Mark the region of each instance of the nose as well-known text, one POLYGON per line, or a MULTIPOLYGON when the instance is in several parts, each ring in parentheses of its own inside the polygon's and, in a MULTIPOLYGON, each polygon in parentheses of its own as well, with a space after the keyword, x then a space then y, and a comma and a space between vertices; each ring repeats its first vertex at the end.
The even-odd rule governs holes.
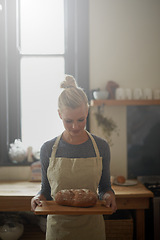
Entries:
POLYGON ((74 129, 78 128, 78 126, 77 122, 74 122, 72 125, 73 130, 74 129))

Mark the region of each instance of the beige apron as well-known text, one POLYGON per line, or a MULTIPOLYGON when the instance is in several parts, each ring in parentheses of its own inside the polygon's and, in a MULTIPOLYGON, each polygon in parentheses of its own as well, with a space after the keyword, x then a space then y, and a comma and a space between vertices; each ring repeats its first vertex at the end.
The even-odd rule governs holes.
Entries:
MULTIPOLYGON (((102 162, 97 145, 94 139, 91 134, 87 132, 92 141, 95 150, 96 156, 91 158, 69 158, 55 157, 59 142, 62 135, 57 138, 53 148, 48 169, 47 174, 48 178, 51 188, 51 195, 54 201, 54 196, 59 190, 66 189, 77 189, 86 188, 91 190, 97 192, 98 185, 101 177, 102 171, 102 162)), ((48 215, 47 220, 47 226, 46 239, 49 240, 105 240, 105 229, 103 217, 102 215, 53 215, 48 215)))

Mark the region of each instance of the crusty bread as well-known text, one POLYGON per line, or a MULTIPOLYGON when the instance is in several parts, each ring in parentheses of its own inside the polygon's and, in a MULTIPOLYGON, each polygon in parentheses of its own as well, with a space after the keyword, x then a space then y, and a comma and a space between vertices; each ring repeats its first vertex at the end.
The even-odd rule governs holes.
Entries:
POLYGON ((126 180, 124 176, 117 176, 117 182, 120 183, 125 183, 126 180))
POLYGON ((97 194, 88 189, 64 189, 66 190, 62 190, 56 193, 55 198, 55 202, 60 205, 70 206, 77 207, 90 207, 95 205, 97 201, 97 194))

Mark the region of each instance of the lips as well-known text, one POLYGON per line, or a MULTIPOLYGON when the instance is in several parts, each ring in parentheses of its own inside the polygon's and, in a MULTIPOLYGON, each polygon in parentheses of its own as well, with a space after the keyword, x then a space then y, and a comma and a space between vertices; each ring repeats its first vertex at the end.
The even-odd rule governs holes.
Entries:
POLYGON ((77 134, 81 131, 77 130, 72 130, 72 131, 73 134, 77 134))

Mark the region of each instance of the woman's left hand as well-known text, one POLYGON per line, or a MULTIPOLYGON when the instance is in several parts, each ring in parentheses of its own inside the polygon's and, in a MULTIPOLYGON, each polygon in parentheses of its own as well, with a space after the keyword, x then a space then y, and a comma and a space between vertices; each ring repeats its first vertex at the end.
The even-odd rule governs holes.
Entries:
POLYGON ((116 204, 115 195, 112 191, 110 191, 106 192, 103 196, 103 200, 105 201, 105 206, 107 207, 111 207, 113 212, 116 212, 117 208, 116 204))

